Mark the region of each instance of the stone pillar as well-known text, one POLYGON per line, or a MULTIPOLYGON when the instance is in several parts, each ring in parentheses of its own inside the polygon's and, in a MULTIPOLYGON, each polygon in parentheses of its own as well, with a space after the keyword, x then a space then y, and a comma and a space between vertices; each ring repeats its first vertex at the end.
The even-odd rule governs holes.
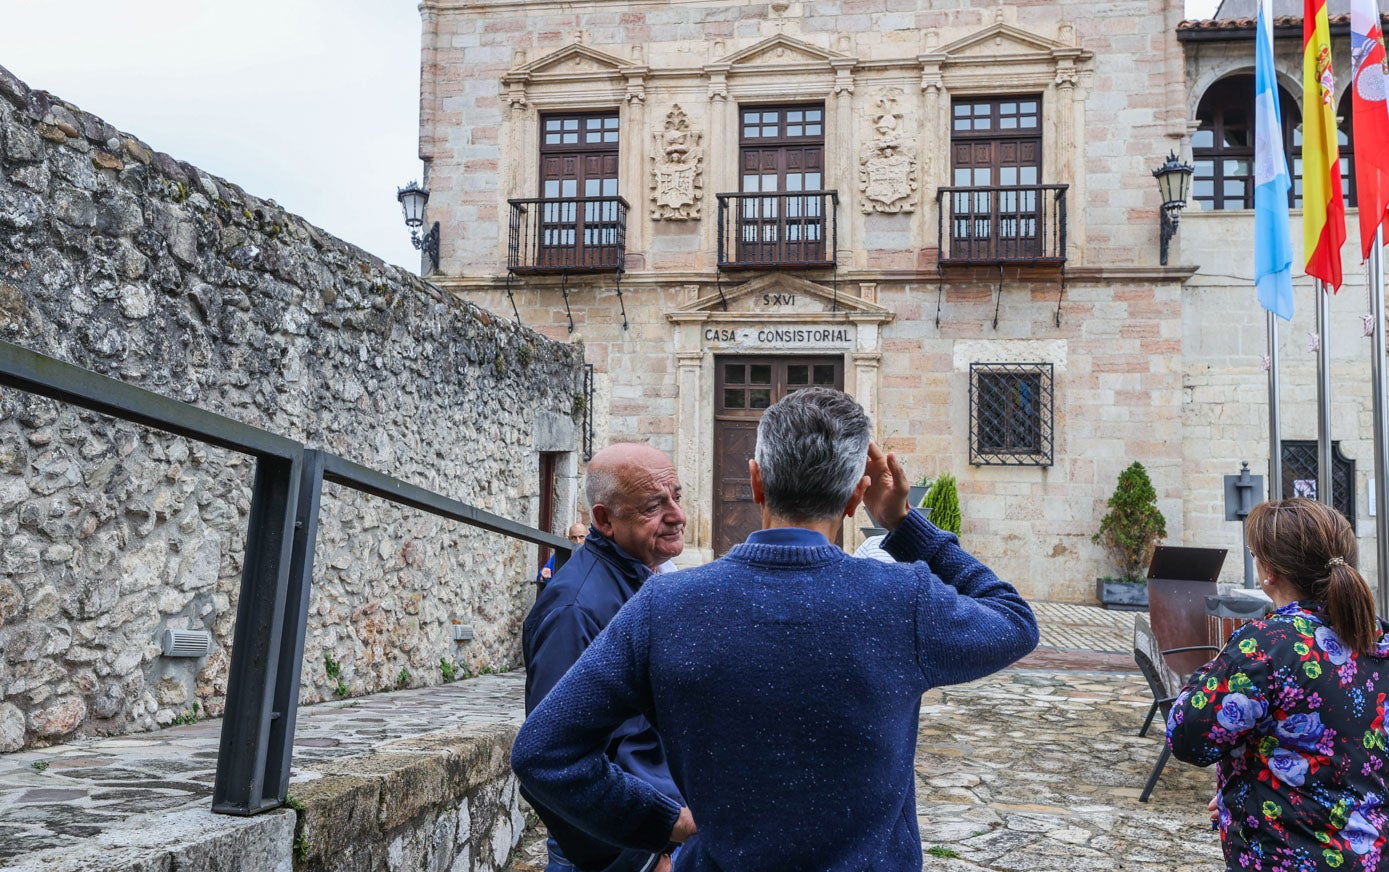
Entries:
MULTIPOLYGON (((936 247, 940 217, 936 198, 938 189, 950 185, 950 124, 948 100, 944 98, 941 70, 942 55, 924 54, 918 58, 922 64, 922 112, 918 140, 919 189, 922 200, 920 231, 923 247, 936 247)), ((938 38, 935 31, 927 31, 927 42, 932 45, 938 38)))
POLYGON ((436 8, 426 3, 421 5, 422 25, 422 67, 420 103, 419 157, 426 165, 426 187, 429 166, 439 150, 438 124, 437 81, 442 78, 438 63, 438 12, 436 8))
POLYGON ((738 128, 735 107, 729 97, 726 78, 729 68, 728 64, 715 64, 704 68, 708 79, 708 136, 704 167, 705 183, 701 225, 702 268, 711 270, 716 267, 719 226, 719 201, 716 194, 737 191, 738 155, 738 128))
POLYGON ((880 344, 880 316, 875 313, 864 319, 856 318, 851 314, 849 319, 855 322, 856 330, 855 351, 851 354, 854 366, 854 382, 853 389, 855 398, 874 422, 881 424, 879 404, 879 375, 882 354, 880 344))
POLYGON ((649 134, 645 111, 646 99, 645 79, 649 69, 644 66, 634 66, 621 69, 628 79, 620 128, 621 134, 619 180, 619 191, 630 207, 626 232, 626 267, 628 271, 645 269, 647 260, 646 231, 650 210, 645 207, 647 184, 647 145, 649 134))
MULTIPOLYGON (((711 519, 708 510, 712 505, 712 447, 707 447, 709 423, 700 410, 711 408, 700 402, 711 391, 705 391, 702 384, 704 353, 700 350, 682 350, 677 352, 677 388, 675 464, 685 495, 683 503, 687 516, 685 539, 687 548, 704 550, 712 547, 711 519)), ((698 335, 701 325, 698 321, 674 327, 674 344, 679 349, 684 336, 698 335)))
POLYGON ((1055 80, 1056 102, 1058 107, 1057 120, 1056 178, 1060 183, 1073 184, 1076 177, 1075 166, 1083 160, 1083 156, 1075 152, 1075 89, 1077 74, 1073 62, 1068 59, 1063 59, 1058 66, 1055 80))
POLYGON ((856 231, 859 219, 855 207, 857 200, 857 172, 855 156, 854 119, 854 80, 852 70, 857 61, 853 58, 831 59, 831 64, 835 71, 833 94, 835 98, 835 134, 832 154, 835 179, 832 183, 839 193, 840 201, 835 218, 838 234, 836 257, 840 268, 856 269, 865 266, 857 261, 856 231))

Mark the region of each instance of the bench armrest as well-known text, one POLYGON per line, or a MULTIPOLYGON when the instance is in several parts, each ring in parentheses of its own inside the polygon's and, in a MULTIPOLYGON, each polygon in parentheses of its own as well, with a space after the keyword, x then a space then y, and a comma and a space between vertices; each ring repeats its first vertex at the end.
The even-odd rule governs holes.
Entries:
POLYGON ((1192 651, 1205 650, 1218 652, 1222 649, 1218 646, 1204 645, 1198 646, 1191 646, 1162 650, 1160 653, 1164 655, 1175 653, 1179 653, 1192 651))

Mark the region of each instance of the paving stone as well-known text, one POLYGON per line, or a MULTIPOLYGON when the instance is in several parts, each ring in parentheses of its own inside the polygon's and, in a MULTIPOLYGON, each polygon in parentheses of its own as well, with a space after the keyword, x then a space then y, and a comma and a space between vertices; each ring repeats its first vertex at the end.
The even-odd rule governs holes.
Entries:
MULTIPOLYGON (((1159 735, 1136 736, 1150 703, 1145 684, 1128 659, 1128 671, 1105 670, 1106 652, 1066 651, 1080 669, 1013 668, 972 684, 935 689, 923 698, 917 754, 918 814, 925 868, 931 872, 1074 872, 1160 868, 1177 872, 1213 872, 1221 867, 1219 846, 1203 812, 1212 787, 1212 774, 1171 762, 1148 804, 1136 799, 1161 746, 1159 735)), ((179 862, 203 861, 223 839, 241 838, 237 818, 210 814, 208 809, 219 731, 219 722, 209 721, 138 737, 85 740, 69 745, 0 756, 0 869, 61 871, 82 869, 165 870, 179 867, 167 851, 161 866, 144 833, 177 824, 169 833, 195 833, 203 842, 188 842, 179 862), (177 806, 153 813, 152 804, 177 806)), ((523 720, 523 674, 513 673, 300 708, 291 792, 343 767, 334 763, 394 743, 380 754, 427 755, 448 731, 487 726, 515 727, 523 720)), ((546 864, 543 831, 531 810, 510 825, 526 833, 506 868, 511 872, 541 872, 546 864)), ((1124 616, 1070 605, 1060 613, 1068 621, 1093 620, 1092 637, 1123 632, 1124 616)), ((1054 610, 1037 603, 1044 639, 1054 610)), ((471 857, 494 856, 496 845, 473 845, 471 857)), ((262 834, 270 845, 283 836, 282 827, 262 834)), ((458 825, 441 817, 439 828, 458 825)))

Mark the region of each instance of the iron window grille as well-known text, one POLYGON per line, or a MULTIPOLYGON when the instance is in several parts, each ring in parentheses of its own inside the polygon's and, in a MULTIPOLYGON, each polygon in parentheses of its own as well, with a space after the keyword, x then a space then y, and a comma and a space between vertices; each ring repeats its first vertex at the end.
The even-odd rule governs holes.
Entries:
POLYGON ((594 436, 594 364, 585 363, 583 373, 583 388, 584 404, 582 426, 582 436, 583 458, 585 462, 590 460, 594 452, 593 444, 594 436))
POLYGON ((1053 464, 1054 410, 1054 386, 1053 365, 1049 363, 973 363, 970 367, 970 465, 1004 465, 1049 466, 1053 464))
MULTIPOLYGON (((1299 496, 1317 499, 1317 442, 1313 440, 1283 440, 1281 444, 1283 490, 1280 498, 1286 499, 1299 496)), ((1333 441, 1331 478, 1332 492, 1331 506, 1344 515, 1354 529, 1356 524, 1355 461, 1342 454, 1340 441, 1333 441)))

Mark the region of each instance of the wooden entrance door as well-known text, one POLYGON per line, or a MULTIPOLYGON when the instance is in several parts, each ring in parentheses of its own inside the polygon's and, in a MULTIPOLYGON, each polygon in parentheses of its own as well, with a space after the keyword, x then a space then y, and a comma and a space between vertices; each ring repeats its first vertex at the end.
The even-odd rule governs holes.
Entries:
POLYGON ((715 556, 720 556, 761 526, 760 508, 752 501, 748 460, 753 457, 757 425, 764 410, 790 392, 812 385, 843 389, 844 361, 838 356, 773 357, 769 356, 720 356, 715 358, 716 372, 714 446, 714 478, 713 535, 715 556))

